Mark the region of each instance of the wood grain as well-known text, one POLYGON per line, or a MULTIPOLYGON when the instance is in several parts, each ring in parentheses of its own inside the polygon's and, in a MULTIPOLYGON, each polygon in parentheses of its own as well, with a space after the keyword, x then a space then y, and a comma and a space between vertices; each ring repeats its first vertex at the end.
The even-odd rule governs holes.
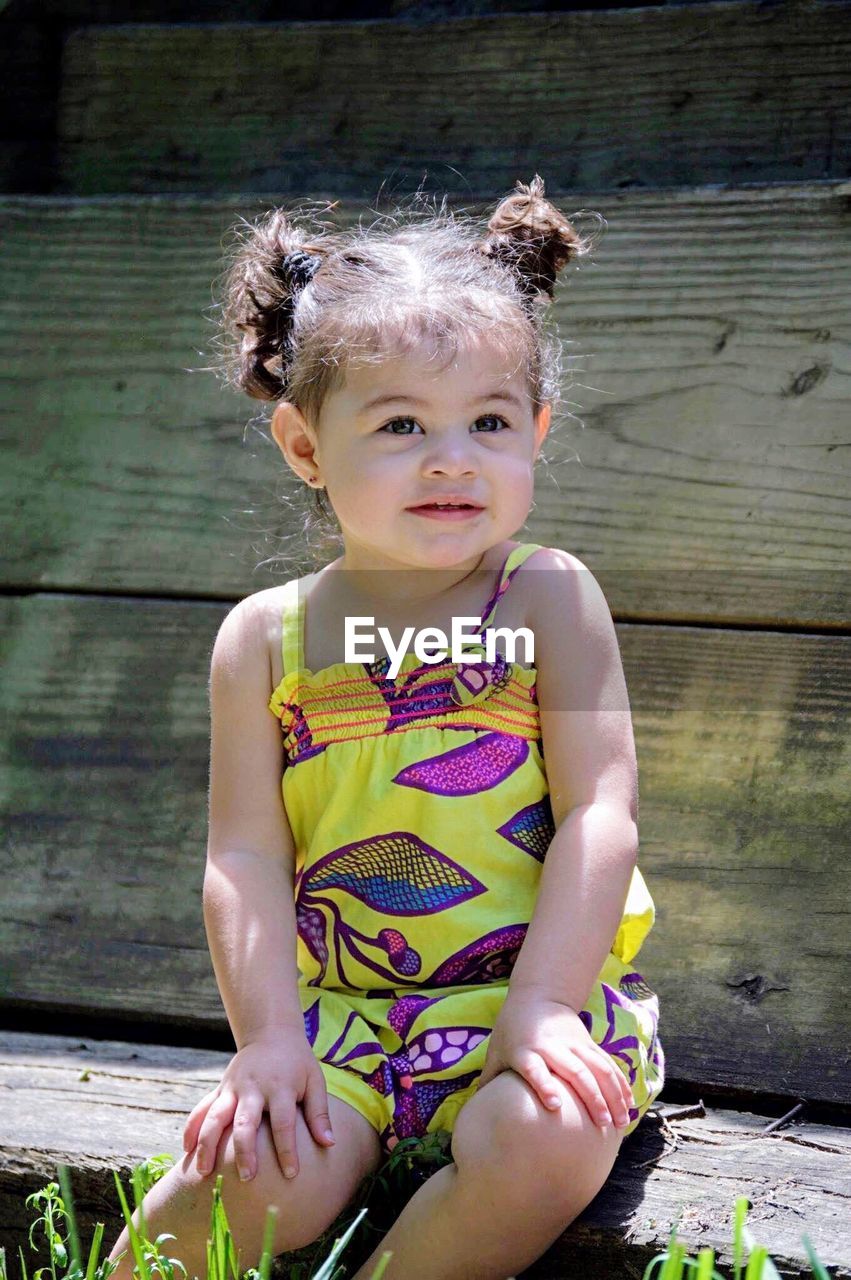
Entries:
POLYGON ((489 15, 432 21, 391 21, 89 25, 71 29, 65 42, 58 119, 57 191, 77 193, 269 191, 375 197, 382 182, 414 187, 424 176, 466 196, 499 190, 535 166, 553 175, 563 189, 675 188, 720 183, 820 180, 847 176, 851 157, 851 34, 846 3, 759 5, 740 2, 489 15))
MULTIPOLYGON (((593 264, 566 278, 552 316, 563 342, 562 404, 539 467, 528 538, 574 552, 599 576, 614 613, 621 619, 844 629, 851 618, 851 376, 851 251, 848 183, 589 197, 609 223, 593 264)), ((210 299, 228 229, 269 206, 254 200, 211 201, 175 197, 99 200, 0 198, 0 376, 4 381, 0 522, 5 587, 231 600, 316 566, 302 545, 300 490, 268 431, 270 407, 229 390, 210 371, 214 313, 210 299)), ((356 222, 361 210, 351 201, 339 210, 341 226, 356 222)))
MULTIPOLYGON (((635 964, 661 999, 660 1031, 670 1078, 748 1097, 759 1093, 846 1102, 851 1015, 845 994, 851 889, 847 857, 851 682, 851 645, 846 637, 619 623, 618 634, 632 707, 640 777, 640 865, 657 907, 657 920, 635 964)), ((225 608, 213 604, 36 593, 3 601, 5 764, 4 894, 0 915, 4 1007, 38 1014, 133 1019, 200 1035, 228 1029, 207 950, 201 899, 206 846, 209 654, 225 608)))
MULTIPOLYGON (((851 1266, 847 1222, 851 1192, 851 1136, 847 1129, 803 1121, 763 1134, 769 1119, 758 1114, 710 1108, 702 1118, 662 1120, 680 1109, 657 1103, 623 1144, 605 1187, 521 1280, 560 1280, 566 1274, 611 1277, 640 1276, 650 1259, 666 1247, 673 1224, 692 1257, 699 1247, 712 1246, 725 1269, 732 1265, 732 1209, 737 1194, 750 1198, 747 1223, 756 1240, 767 1245, 784 1278, 811 1278, 800 1236, 805 1230, 836 1280, 850 1280, 851 1266)), ((85 1241, 97 1220, 109 1225, 104 1237, 110 1248, 123 1225, 113 1181, 113 1168, 127 1189, 131 1167, 156 1153, 169 1153, 178 1165, 183 1159, 182 1132, 190 1110, 220 1079, 231 1055, 155 1045, 5 1032, 0 1034, 0 1092, 4 1099, 4 1120, 0 1142, 0 1235, 10 1257, 31 1223, 24 1210, 24 1197, 54 1179, 59 1162, 70 1165, 75 1207, 85 1241)))

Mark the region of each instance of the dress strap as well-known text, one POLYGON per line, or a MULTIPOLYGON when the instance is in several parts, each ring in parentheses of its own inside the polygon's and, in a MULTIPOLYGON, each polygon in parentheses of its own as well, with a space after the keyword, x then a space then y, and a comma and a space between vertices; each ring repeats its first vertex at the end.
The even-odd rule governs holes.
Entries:
MULTIPOLYGON (((310 574, 303 578, 295 578, 286 583, 282 591, 282 612, 281 623, 283 671, 285 675, 305 667, 304 648, 304 621, 308 584, 316 574, 310 574)), ((517 570, 530 555, 544 544, 526 543, 513 548, 504 561, 497 586, 487 604, 480 620, 479 637, 490 624, 500 600, 510 585, 517 570)))
POLYGON ((482 615, 479 634, 481 635, 491 623, 499 602, 509 586, 517 570, 524 561, 534 552, 542 548, 543 544, 529 543, 523 543, 512 549, 505 561, 502 568, 499 581, 482 615))
POLYGON ((283 599, 281 623, 283 671, 285 675, 304 667, 303 634, 307 579, 295 578, 286 583, 282 592, 283 599))

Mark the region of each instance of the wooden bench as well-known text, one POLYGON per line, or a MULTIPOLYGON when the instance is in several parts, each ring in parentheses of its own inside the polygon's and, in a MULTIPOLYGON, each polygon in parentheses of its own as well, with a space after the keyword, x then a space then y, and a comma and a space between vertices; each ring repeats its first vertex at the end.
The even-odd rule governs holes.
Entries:
POLYGON ((454 203, 482 210, 537 169, 560 208, 601 210, 609 224, 594 261, 562 287, 555 310, 565 348, 565 398, 578 417, 556 426, 525 537, 574 551, 595 571, 615 616, 633 712, 640 771, 640 865, 657 906, 657 922, 636 963, 659 995, 668 1080, 661 1100, 626 1142, 604 1190, 528 1275, 639 1277, 677 1222, 692 1252, 707 1243, 729 1264, 735 1195, 748 1195, 753 1236, 768 1245, 784 1276, 809 1276, 803 1231, 836 1277, 851 1277, 848 982, 849 600, 849 143, 842 126, 851 62, 848 5, 691 4, 631 9, 421 19, 413 5, 399 21, 256 23, 247 4, 238 23, 170 25, 151 0, 149 24, 90 24, 67 2, 48 195, 7 187, 0 199, 0 326, 5 435, 2 636, 5 779, 0 956, 0 1238, 14 1280, 20 1242, 31 1272, 48 1260, 28 1250, 25 1199, 69 1163, 85 1239, 98 1219, 112 1241, 122 1223, 111 1177, 159 1150, 180 1157, 184 1118, 234 1052, 207 949, 201 904, 206 828, 209 657, 219 623, 237 598, 314 567, 298 555, 257 569, 280 545, 297 548, 298 522, 279 499, 293 488, 262 429, 242 437, 259 409, 206 375, 209 300, 225 230, 280 200, 341 198, 340 225, 356 222, 386 176, 408 191, 428 165, 438 189, 460 167, 454 203), (490 81, 474 71, 495 62, 517 69, 494 137, 490 81), (372 92, 375 67, 398 78, 395 116, 372 92), (250 128, 231 108, 260 81, 250 128), (543 46, 552 62, 546 78, 523 77, 543 46), (310 114, 312 143, 303 147, 291 124, 310 114))
MULTIPOLYGON (((542 1280, 565 1276, 640 1276, 647 1263, 665 1247, 675 1215, 681 1221, 680 1238, 716 1249, 719 1262, 731 1264, 731 1212, 736 1195, 746 1194, 752 1204, 747 1221, 757 1238, 769 1238, 782 1275, 804 1275, 800 1231, 806 1230, 826 1260, 847 1256, 847 1216, 842 1205, 851 1184, 851 1135, 847 1128, 804 1121, 766 1133, 767 1117, 722 1107, 685 1107, 659 1102, 625 1141, 608 1183, 548 1254, 522 1275, 542 1280)), ((96 1221, 115 1221, 113 1169, 127 1187, 132 1166, 162 1151, 182 1159, 181 1134, 185 1118, 199 1097, 218 1081, 230 1057, 229 1053, 68 1036, 7 1032, 0 1034, 0 1088, 12 1101, 0 1140, 0 1215, 4 1242, 23 1242, 31 1220, 24 1211, 24 1195, 56 1179, 57 1163, 69 1164, 82 1238, 89 1241, 96 1221)), ((288 1255, 282 1255, 275 1268, 283 1276, 288 1255)))

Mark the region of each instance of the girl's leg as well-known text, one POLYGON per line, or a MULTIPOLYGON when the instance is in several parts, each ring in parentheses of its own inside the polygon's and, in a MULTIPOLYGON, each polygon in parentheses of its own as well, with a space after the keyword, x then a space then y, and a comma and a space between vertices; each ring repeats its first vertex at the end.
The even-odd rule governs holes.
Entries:
MULTIPOLYGON (((381 1164, 380 1140, 371 1123, 352 1106, 329 1093, 329 1113, 336 1144, 323 1148, 313 1140, 300 1106, 296 1110, 296 1135, 299 1169, 296 1179, 285 1179, 279 1165, 268 1116, 265 1112, 257 1133, 257 1172, 252 1180, 240 1182, 235 1163, 231 1125, 224 1129, 212 1172, 200 1177, 193 1150, 156 1182, 143 1201, 146 1235, 153 1241, 163 1231, 176 1236, 163 1244, 164 1253, 183 1262, 189 1279, 206 1277, 206 1244, 210 1231, 213 1190, 218 1173, 222 1173, 222 1200, 239 1258, 240 1271, 259 1265, 268 1204, 279 1207, 272 1256, 310 1244, 326 1230, 353 1197, 363 1179, 381 1164)), ((115 1280, 130 1280, 135 1263, 126 1225, 108 1257, 113 1261, 122 1250, 127 1250, 114 1275, 115 1280)), ((139 1211, 134 1209, 132 1222, 139 1227, 139 1211)))
POLYGON ((382 1280, 507 1280, 536 1261, 590 1202, 610 1175, 624 1132, 612 1127, 605 1132, 591 1119, 582 1101, 567 1081, 557 1081, 563 1104, 556 1112, 545 1108, 529 1085, 515 1072, 507 1069, 471 1097, 459 1111, 452 1137, 453 1163, 438 1170, 412 1197, 399 1217, 353 1280, 369 1280, 384 1251, 394 1251, 382 1280))

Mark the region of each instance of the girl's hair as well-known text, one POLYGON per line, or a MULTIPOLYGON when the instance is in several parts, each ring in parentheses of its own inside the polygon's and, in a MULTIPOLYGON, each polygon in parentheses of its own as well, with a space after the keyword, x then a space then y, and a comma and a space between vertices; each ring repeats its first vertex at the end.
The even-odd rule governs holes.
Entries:
MULTIPOLYGON (((420 348, 428 338, 450 362, 463 342, 481 336, 500 345, 524 372, 534 408, 560 403, 561 343, 543 327, 559 271, 569 262, 590 252, 596 238, 583 238, 563 214, 544 197, 544 181, 536 174, 529 185, 517 181, 517 190, 499 202, 485 227, 481 219, 447 209, 445 197, 438 210, 401 210, 366 228, 359 224, 343 231, 312 216, 312 226, 298 225, 299 214, 275 207, 250 224, 243 219, 233 229, 238 239, 224 269, 219 344, 225 350, 219 369, 228 385, 262 401, 291 400, 316 430, 324 397, 342 385, 349 362, 372 363, 420 348)), ((338 545, 338 526, 322 490, 303 485, 315 504, 307 513, 303 531, 308 541, 313 526, 338 545)))

